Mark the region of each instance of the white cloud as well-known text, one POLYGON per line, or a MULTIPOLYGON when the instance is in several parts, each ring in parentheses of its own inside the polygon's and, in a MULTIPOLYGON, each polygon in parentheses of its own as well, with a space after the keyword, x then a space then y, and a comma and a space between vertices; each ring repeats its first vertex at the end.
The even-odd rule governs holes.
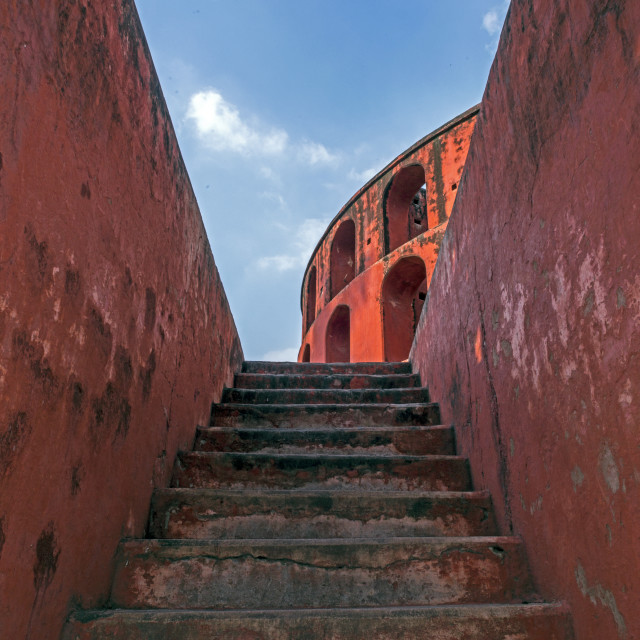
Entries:
POLYGON ((504 0, 502 4, 494 6, 491 10, 484 14, 482 24, 483 27, 491 37, 491 42, 484 46, 488 52, 493 55, 497 49, 502 28, 510 2, 508 0, 504 0))
POLYGON ((273 128, 269 130, 261 131, 256 127, 248 125, 241 117, 239 111, 234 105, 225 101, 221 94, 212 88, 192 95, 189 102, 186 118, 194 122, 198 135, 204 144, 217 151, 231 151, 249 155, 278 155, 284 152, 288 143, 288 135, 284 130, 273 128))
MULTIPOLYGON (((226 101, 220 93, 213 88, 195 93, 190 97, 185 119, 194 124, 198 137, 203 144, 215 151, 229 151, 249 156, 281 156, 288 152, 292 154, 304 164, 312 167, 319 166, 336 166, 340 161, 340 155, 331 152, 322 144, 308 140, 297 143, 290 143, 288 132, 279 128, 263 126, 258 120, 248 120, 242 117, 238 108, 231 103, 226 101)), ((265 178, 277 181, 278 177, 270 167, 261 167, 260 174, 265 178)))
POLYGON ((274 182, 276 184, 280 184, 281 182, 280 176, 271 168, 266 166, 262 166, 259 170, 259 175, 263 178, 270 181, 274 182))
POLYGON ((285 210, 287 209, 287 205, 286 201, 282 195, 278 193, 269 191, 266 191, 259 194, 261 198, 276 203, 280 209, 285 210))
POLYGON ((483 26, 486 31, 492 36, 496 34, 501 28, 501 24, 499 20, 498 14, 496 9, 492 9, 484 15, 483 20, 483 26))
POLYGON ((369 168, 359 172, 354 169, 351 169, 347 177, 351 180, 357 181, 363 185, 367 183, 378 171, 376 168, 369 168))
POLYGON ((299 267, 299 260, 297 256, 287 255, 277 255, 275 256, 271 256, 260 258, 257 263, 260 270, 283 272, 299 267))
POLYGON ((309 141, 305 141, 299 145, 298 154, 299 157, 303 162, 312 166, 317 165, 336 165, 340 160, 339 156, 328 151, 324 145, 309 141))
POLYGON ((258 258, 257 267, 262 270, 282 272, 305 267, 319 239, 329 223, 329 219, 310 218, 303 221, 297 229, 284 228, 283 233, 290 236, 289 245, 293 249, 290 253, 258 258))
POLYGON ((297 361, 298 351, 297 347, 284 348, 286 349, 268 351, 262 356, 261 360, 266 361, 276 362, 281 361, 286 361, 293 362, 297 361))

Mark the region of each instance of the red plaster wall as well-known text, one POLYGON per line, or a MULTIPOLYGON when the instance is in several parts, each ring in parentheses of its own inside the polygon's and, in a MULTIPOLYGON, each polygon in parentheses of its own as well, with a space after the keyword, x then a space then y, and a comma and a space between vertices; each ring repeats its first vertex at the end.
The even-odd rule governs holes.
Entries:
POLYGON ((210 407, 243 359, 239 340, 132 0, 99 3, 86 0, 3 0, 0 9, 0 638, 55 639, 71 606, 91 607, 104 603, 109 587, 113 552, 121 536, 143 535, 152 488, 167 483, 176 449, 190 446, 197 423, 207 421, 210 407))
POLYGON ((640 452, 638 430, 640 423, 640 157, 640 3, 631 1, 513 0, 482 104, 458 196, 443 243, 412 352, 412 361, 442 408, 444 421, 455 421, 462 454, 470 456, 476 487, 491 489, 503 531, 523 536, 539 589, 545 597, 566 599, 571 604, 578 640, 640 638, 640 452))
MULTIPOLYGON (((326 329, 329 319, 337 307, 343 304, 350 308, 351 338, 351 361, 384 361, 381 291, 384 277, 397 260, 408 255, 417 255, 424 261, 429 279, 438 255, 439 245, 455 200, 477 114, 476 106, 431 134, 427 135, 395 159, 358 191, 336 216, 319 242, 309 262, 302 284, 301 305, 303 312, 303 340, 298 357, 301 361, 306 345, 310 346, 310 362, 326 362, 326 329), (423 168, 427 186, 424 207, 429 224, 429 229, 385 255, 385 199, 394 178, 407 167, 411 171, 417 164, 423 168), (335 295, 331 297, 331 249, 335 237, 342 224, 351 219, 355 224, 355 278, 335 295), (316 266, 316 313, 314 322, 309 326, 308 279, 313 266, 316 266)), ((421 176, 416 189, 405 194, 407 212, 413 195, 422 186, 423 180, 421 176)))

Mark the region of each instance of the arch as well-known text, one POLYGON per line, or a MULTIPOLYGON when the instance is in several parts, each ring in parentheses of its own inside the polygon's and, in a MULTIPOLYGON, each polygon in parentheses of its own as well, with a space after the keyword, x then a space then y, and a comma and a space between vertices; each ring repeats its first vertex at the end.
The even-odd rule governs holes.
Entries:
POLYGON ((384 212, 385 240, 385 255, 417 236, 428 230, 427 210, 425 180, 425 172, 422 165, 410 165, 403 168, 396 174, 388 188, 385 199, 384 212))
POLYGON ((330 297, 332 298, 351 282, 355 276, 355 223, 350 219, 346 219, 340 226, 336 232, 333 239, 330 252, 330 297))
POLYGON ((417 325, 427 292, 426 268, 422 259, 417 256, 411 256, 400 259, 385 276, 382 287, 384 350, 386 361, 401 361, 408 358, 417 325))
POLYGON ((305 334, 309 329, 315 320, 316 310, 316 268, 314 265, 310 271, 307 281, 306 304, 306 313, 305 334))
POLYGON ((308 344, 304 347, 302 358, 302 362, 310 362, 310 345, 308 344))
POLYGON ((327 325, 326 338, 326 353, 325 362, 350 362, 350 310, 348 306, 344 305, 339 305, 333 313, 327 325))

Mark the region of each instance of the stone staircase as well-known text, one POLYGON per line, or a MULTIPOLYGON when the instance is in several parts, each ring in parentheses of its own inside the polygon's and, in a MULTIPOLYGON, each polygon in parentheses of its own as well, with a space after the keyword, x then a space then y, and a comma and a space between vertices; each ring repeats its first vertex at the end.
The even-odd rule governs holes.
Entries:
POLYGON ((147 540, 123 540, 118 551, 109 610, 75 612, 64 629, 63 640, 203 639, 248 640, 302 639, 569 640, 572 636, 569 614, 564 605, 541 603, 533 591, 523 547, 517 538, 498 536, 488 493, 472 491, 467 460, 455 455, 454 430, 440 424, 439 411, 407 364, 301 364, 248 362, 213 413, 211 426, 198 429, 194 450, 177 456, 172 488, 154 492, 147 540))

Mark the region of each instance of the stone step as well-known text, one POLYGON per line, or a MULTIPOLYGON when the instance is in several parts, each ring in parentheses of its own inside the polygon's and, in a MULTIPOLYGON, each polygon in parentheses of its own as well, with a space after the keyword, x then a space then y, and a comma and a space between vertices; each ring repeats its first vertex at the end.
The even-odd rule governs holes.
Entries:
POLYGON ((428 403, 430 399, 427 388, 384 389, 252 389, 228 388, 223 391, 222 403, 295 405, 321 404, 404 403, 428 403))
POLYGON ((303 374, 322 375, 343 374, 352 375, 380 375, 411 374, 412 370, 409 362, 393 363, 381 362, 359 363, 308 363, 278 362, 244 361, 242 368, 242 373, 283 374, 303 374))
POLYGON ((432 456, 335 454, 286 454, 191 452, 179 453, 174 469, 173 487, 184 487, 247 489, 251 488, 362 489, 445 491, 468 491, 471 487, 470 476, 467 459, 459 456, 432 456))
POLYGON ((430 427, 417 426, 403 427, 353 427, 349 428, 331 427, 317 427, 302 429, 293 428, 285 429, 267 428, 201 427, 197 431, 194 449, 202 451, 252 452, 279 452, 286 453, 322 451, 373 453, 395 453, 419 455, 451 455, 455 453, 455 436, 453 428, 443 425, 430 427))
POLYGON ((379 607, 365 608, 232 611, 156 610, 121 610, 81 611, 74 613, 60 640, 190 640, 363 640, 528 640, 574 640, 569 612, 564 604, 493 605, 457 605, 406 607, 379 607))
POLYGON ((406 606, 475 603, 515 603, 534 598, 521 542, 511 537, 467 537, 463 538, 408 538, 333 540, 133 540, 122 542, 116 555, 116 567, 111 597, 112 607, 135 608, 205 608, 228 609, 389 606, 401 604, 406 606))
POLYGON ((240 373, 235 376, 234 387, 249 389, 373 389, 412 388, 421 386, 420 379, 417 374, 380 375, 370 374, 334 374, 330 375, 312 374, 266 374, 240 373))
POLYGON ((173 489, 155 490, 152 500, 148 536, 154 538, 240 539, 307 538, 356 538, 454 536, 484 536, 497 534, 489 492, 365 492, 267 490, 263 491, 195 489, 173 489))
POLYGON ((219 404, 214 406, 211 426, 269 426, 283 428, 314 426, 362 426, 381 425, 385 426, 408 425, 434 426, 440 424, 440 413, 437 403, 407 404, 298 404, 280 405, 258 404, 219 404))

